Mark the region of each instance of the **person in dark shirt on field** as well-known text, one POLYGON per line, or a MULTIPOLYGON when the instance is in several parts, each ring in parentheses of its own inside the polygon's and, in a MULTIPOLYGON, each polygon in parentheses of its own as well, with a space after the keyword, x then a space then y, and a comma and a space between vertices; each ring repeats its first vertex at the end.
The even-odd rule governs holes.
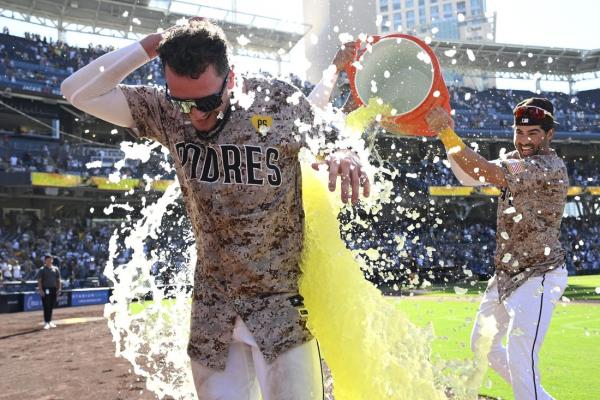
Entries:
POLYGON ((61 292, 62 286, 60 278, 60 269, 54 265, 53 266, 54 258, 51 254, 46 254, 44 257, 44 265, 39 271, 37 277, 38 285, 38 289, 42 300, 44 312, 44 329, 46 330, 57 327, 52 321, 52 312, 57 299, 57 295, 61 292))

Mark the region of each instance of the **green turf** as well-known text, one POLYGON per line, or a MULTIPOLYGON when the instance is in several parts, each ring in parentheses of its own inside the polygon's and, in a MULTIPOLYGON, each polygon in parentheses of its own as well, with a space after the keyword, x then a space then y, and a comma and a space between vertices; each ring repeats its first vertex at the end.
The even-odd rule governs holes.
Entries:
MULTIPOLYGON (((551 325, 540 354, 542 381, 546 390, 557 399, 568 400, 600 399, 600 385, 596 385, 599 374, 600 338, 600 304, 571 304, 560 303, 556 308, 551 325)), ((433 321, 436 337, 433 346, 433 353, 448 359, 463 359, 471 357, 469 339, 474 317, 478 307, 478 299, 474 297, 461 300, 445 298, 429 299, 421 297, 399 302, 399 308, 408 314, 415 323, 423 326, 433 321)), ((511 388, 497 375, 489 369, 481 394, 504 399, 513 399, 511 388)))
MULTIPOLYGON (((129 308, 131 315, 135 315, 141 312, 147 307, 154 302, 152 301, 141 301, 139 302, 134 302, 130 303, 129 308)), ((167 305, 170 303, 168 302, 163 302, 163 304, 167 305)))
POLYGON ((564 295, 570 299, 583 300, 600 300, 600 275, 582 275, 578 276, 569 277, 569 285, 566 290, 564 295))
MULTIPOLYGON (((597 382, 600 371, 600 302, 595 301, 591 303, 570 303, 560 302, 555 310, 552 322, 540 354, 542 381, 547 391, 558 400, 591 400, 600 399, 600 386, 597 382)), ((398 302, 398 307, 409 315, 414 322, 423 326, 429 323, 433 323, 437 339, 433 342, 433 350, 435 354, 448 359, 467 359, 471 357, 469 341, 470 333, 479 302, 478 296, 485 288, 486 282, 478 282, 475 286, 465 285, 456 285, 470 290, 467 294, 458 296, 452 286, 442 290, 431 291, 426 296, 419 296, 399 302, 397 298, 390 297, 390 301, 398 302)), ((600 295, 594 291, 600 286, 600 275, 569 277, 569 287, 564 295, 573 300, 600 300, 600 295)), ((490 369, 480 393, 500 399, 513 399, 512 392, 509 386, 490 369)), ((132 313, 140 313, 150 302, 130 304, 132 313)), ((173 301, 164 300, 168 304, 173 301)))
MULTIPOLYGON (((146 308, 154 303, 154 301, 150 300, 145 300, 143 301, 133 302, 129 304, 129 309, 132 315, 135 315, 141 312, 146 308)), ((176 304, 174 299, 165 299, 162 301, 162 305, 168 309, 168 308, 172 307, 176 304)))
MULTIPOLYGON (((596 293, 596 289, 600 290, 600 275, 584 275, 582 276, 573 276, 569 277, 569 285, 565 291, 564 296, 571 300, 600 300, 600 293, 596 293)), ((487 285, 486 281, 479 282, 454 284, 450 284, 443 286, 438 285, 428 290, 424 290, 426 295, 437 296, 456 295, 455 287, 459 287, 459 293, 462 293, 460 289, 466 289, 469 291, 464 295, 480 295, 484 292, 487 285)), ((423 293, 423 291, 419 291, 416 293, 423 293)))

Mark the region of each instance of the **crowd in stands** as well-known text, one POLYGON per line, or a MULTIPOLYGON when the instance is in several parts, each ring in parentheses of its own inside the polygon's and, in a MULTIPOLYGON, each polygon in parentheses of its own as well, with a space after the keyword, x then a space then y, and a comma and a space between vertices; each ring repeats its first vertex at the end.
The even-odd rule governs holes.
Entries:
MULTIPOLYGON (((21 82, 23 90, 31 90, 60 96, 59 86, 63 79, 92 60, 111 50, 111 47, 94 46, 90 44, 87 48, 79 48, 35 34, 26 33, 24 38, 3 33, 0 37, 0 82, 16 84, 21 82)), ((487 89, 482 91, 461 87, 450 87, 452 107, 456 109, 456 124, 459 129, 507 129, 512 123, 511 112, 517 100, 533 96, 533 92, 513 90, 487 89)), ((573 96, 567 94, 547 92, 543 94, 553 101, 561 130, 571 132, 600 132, 600 118, 598 114, 600 107, 600 89, 581 92, 573 96)), ((124 81, 129 84, 164 83, 164 78, 159 60, 154 60, 135 71, 124 81)), ((347 96, 349 90, 347 77, 343 76, 338 83, 339 91, 338 95, 334 100, 334 105, 340 107, 347 96)), ((288 78, 307 95, 312 90, 313 84, 292 75, 288 78)))
MULTIPOLYGON (((11 36, 5 28, 0 36, 0 85, 21 80, 30 84, 37 83, 48 86, 46 91, 60 95, 58 88, 62 80, 75 70, 83 66, 93 59, 113 49, 89 44, 88 48, 78 48, 34 34, 25 33, 25 37, 11 36)), ((103 161, 102 167, 90 169, 85 166, 90 162, 104 159, 102 153, 109 150, 97 149, 66 143, 59 145, 40 145, 38 151, 10 151, 9 135, 1 135, 5 145, 0 153, 0 171, 69 172, 87 176, 107 176, 115 172, 109 161, 103 161)), ((507 129, 512 123, 511 111, 516 99, 534 95, 530 92, 493 89, 480 91, 459 87, 450 87, 452 104, 456 111, 455 119, 458 129, 507 129)), ((592 90, 573 96, 561 93, 543 93, 555 103, 556 115, 561 124, 559 129, 569 131, 600 131, 600 90, 592 90)), ((442 162, 434 163, 424 159, 421 165, 410 165, 409 173, 421 171, 429 183, 437 185, 458 184, 450 170, 442 162)), ((600 163, 588 162, 570 163, 569 167, 572 184, 591 186, 598 184, 600 163)), ((126 79, 127 84, 163 83, 162 71, 159 61, 154 61, 137 70, 126 79)), ((129 162, 120 172, 123 176, 140 178, 148 169, 134 162, 129 162)), ((347 77, 341 76, 334 102, 340 108, 348 95, 349 90, 347 77)), ((291 74, 288 79, 307 95, 314 85, 291 74)))
POLYGON ((572 217, 562 219, 562 225, 561 240, 567 250, 567 266, 570 271, 574 271, 578 273, 587 273, 600 271, 600 218, 590 218, 583 221, 572 217))
MULTIPOLYGON (((91 278, 103 285, 108 284, 102 272, 108 256, 108 242, 114 227, 107 223, 93 224, 87 219, 39 220, 35 214, 9 214, 0 223, 0 281, 33 279, 45 253, 54 253, 66 287, 79 287, 91 278)), ((392 258, 397 257, 398 243, 390 238, 404 234, 409 235, 403 247, 414 266, 422 269, 439 268, 464 268, 484 277, 493 271, 493 253, 495 249, 495 232, 493 226, 485 223, 458 223, 456 218, 447 218, 437 227, 407 219, 370 238, 366 234, 361 247, 378 245, 392 258)), ((112 49, 99 46, 78 48, 34 34, 26 34, 24 38, 13 36, 4 28, 0 37, 0 89, 5 90, 20 90, 60 96, 59 85, 69 74, 112 49)), ((1 134, 0 172, 52 172, 77 174, 84 177, 108 176, 118 171, 122 177, 139 178, 165 170, 157 165, 165 160, 165 156, 157 151, 148 163, 130 161, 117 171, 114 164, 124 155, 119 150, 67 143, 51 143, 40 145, 37 150, 18 150, 10 145, 10 135, 1 134)), ((452 105, 456 110, 455 120, 458 130, 509 130, 512 123, 512 108, 518 99, 533 96, 532 92, 491 89, 477 91, 468 88, 450 87, 452 105)), ((567 218, 563 221, 562 240, 567 252, 567 266, 571 272, 600 271, 600 220, 567 218)), ((554 102, 561 131, 574 132, 600 132, 600 90, 591 90, 572 96, 560 93, 543 93, 554 102)), ((458 182, 444 161, 425 158, 410 164, 398 163, 393 166, 402 174, 431 185, 458 185, 458 182)), ((567 161, 571 185, 600 186, 600 162, 596 159, 567 161)), ((161 84, 164 80, 160 63, 155 60, 132 73, 125 82, 130 84, 161 84)), ((348 80, 342 75, 333 103, 340 108, 348 95, 348 80)), ((291 74, 288 79, 307 95, 315 86, 291 74)), ((131 255, 125 250, 116 261, 123 262, 131 255)), ((163 178, 172 180, 174 172, 168 172, 163 178)))
MULTIPOLYGON (((452 106, 456 109, 455 120, 457 129, 477 129, 504 130, 509 129, 513 122, 512 109, 518 100, 534 96, 533 92, 514 90, 504 90, 493 88, 480 91, 462 87, 451 87, 452 106)), ((550 99, 555 107, 555 116, 559 124, 558 130, 568 132, 600 132, 600 119, 598 111, 600 111, 600 90, 591 90, 578 93, 573 96, 564 93, 550 92, 545 92, 541 95, 550 99)))
MULTIPOLYGON (((413 163, 403 163, 399 162, 393 164, 395 168, 403 173, 425 182, 431 186, 460 186, 461 184, 450 169, 449 164, 446 160, 436 160, 437 162, 429 158, 413 163)), ((569 176, 569 184, 572 186, 579 186, 584 188, 592 186, 600 186, 600 161, 594 158, 587 160, 567 160, 565 162, 569 176)))
MULTIPOLYGON (((351 231, 353 235, 348 244, 351 249, 359 250, 377 249, 379 255, 375 258, 364 252, 363 257, 369 268, 365 271, 366 277, 379 285, 387 279, 406 282, 408 274, 417 272, 421 278, 413 282, 422 284, 424 280, 434 283, 450 283, 466 279, 487 279, 494 274, 494 255, 496 248, 495 221, 463 221, 458 218, 440 215, 433 218, 422 219, 401 218, 383 228, 371 227, 366 228, 354 226, 343 233, 345 237, 351 231)), ((581 274, 600 273, 600 218, 596 217, 567 217, 562 220, 561 241, 566 253, 566 265, 570 274, 581 274)))
MULTIPOLYGON (((36 151, 12 152, 10 146, 1 146, 0 151, 0 172, 49 172, 80 175, 85 179, 89 177, 98 176, 107 177, 117 172, 122 178, 142 178, 146 175, 153 176, 160 173, 163 179, 174 179, 174 171, 165 172, 162 166, 165 161, 170 161, 171 157, 162 153, 158 150, 152 152, 152 156, 148 162, 142 163, 137 160, 127 160, 121 168, 116 168, 115 164, 124 158, 124 153, 117 149, 66 144, 50 146, 44 144, 36 151)), ((443 158, 431 156, 420 160, 407 163, 403 161, 391 162, 393 167, 401 173, 419 180, 431 186, 460 186, 459 182, 449 167, 449 163, 443 158)), ((571 186, 600 186, 600 160, 592 156, 588 159, 565 159, 571 186)))
POLYGON ((108 148, 94 147, 79 145, 72 145, 67 142, 61 145, 55 145, 51 147, 42 144, 39 151, 33 151, 11 152, 9 145, 0 149, 0 172, 44 172, 51 173, 72 174, 80 176, 84 179, 97 176, 108 177, 112 174, 118 173, 121 178, 142 178, 146 175, 154 177, 160 170, 163 179, 174 179, 174 171, 165 172, 159 163, 170 160, 170 156, 166 156, 159 151, 153 151, 149 161, 142 163, 138 160, 129 159, 119 168, 115 165, 125 157, 124 153, 120 150, 108 148))
POLYGON ((19 213, 12 211, 4 216, 0 229, 0 267, 3 281, 23 281, 35 279, 37 271, 43 264, 43 256, 48 253, 55 256, 55 262, 61 272, 61 278, 65 283, 65 288, 80 287, 90 278, 94 278, 98 285, 108 285, 102 273, 108 254, 108 245, 112 230, 110 224, 101 224, 87 225, 85 220, 76 218, 68 219, 39 219, 35 213, 19 213))
MULTIPOLYGON (((493 274, 493 257, 496 245, 495 227, 488 223, 477 223, 465 224, 456 219, 446 219, 445 224, 436 228, 430 227, 427 233, 421 236, 422 246, 435 248, 433 255, 434 265, 440 265, 441 261, 445 267, 465 266, 476 275, 487 276, 493 274)), ((600 273, 600 218, 594 217, 581 218, 567 217, 562 220, 561 231, 561 241, 566 251, 566 264, 569 272, 578 274, 587 273, 600 273)))
POLYGON ((596 157, 591 159, 583 160, 583 159, 566 162, 567 167, 569 172, 570 184, 586 187, 589 186, 600 186, 600 163, 596 157))
MULTIPOLYGON (((3 282, 28 281, 36 279, 37 272, 43 264, 44 255, 51 254, 60 270, 65 289, 100 286, 108 286, 109 283, 103 272, 109 257, 109 242, 116 229, 123 228, 123 224, 117 220, 109 221, 94 221, 84 218, 73 218, 41 219, 34 212, 18 212, 11 209, 0 220, 0 292, 3 282)), ((171 273, 187 265, 186 248, 193 244, 192 236, 187 233, 191 227, 184 215, 182 205, 176 204, 171 208, 174 213, 165 215, 159 237, 148 237, 144 244, 145 255, 149 258, 154 250, 158 250, 166 257, 151 267, 152 273, 164 284, 168 283, 171 273)), ((128 233, 127 228, 120 231, 114 261, 116 265, 121 265, 131 260, 132 250, 124 245, 124 239, 128 233)))
POLYGON ((493 256, 495 248, 495 230, 492 225, 481 223, 465 224, 454 218, 450 219, 446 218, 439 227, 428 227, 428 231, 423 236, 424 245, 437 249, 433 253, 435 264, 446 268, 463 267, 478 275, 485 276, 491 275, 493 271, 493 256))
MULTIPOLYGON (((95 46, 91 44, 86 48, 79 48, 35 34, 25 33, 25 37, 19 37, 4 33, 0 35, 0 82, 11 89, 18 89, 52 95, 60 96, 60 83, 68 76, 94 59, 114 49, 111 47, 95 46)), ((138 84, 163 81, 160 64, 156 61, 147 64, 137 70, 128 77, 126 82, 132 84, 138 84)))
MULTIPOLYGON (((43 261, 43 255, 47 253, 53 254, 66 288, 76 288, 94 285, 107 285, 108 281, 103 274, 108 257, 109 241, 117 225, 113 222, 91 223, 90 219, 70 218, 49 220, 39 219, 34 213, 20 213, 8 212, 0 225, 0 282, 33 280, 43 261)), ((417 217, 401 219, 374 234, 355 231, 354 240, 361 238, 360 242, 350 246, 356 249, 376 248, 382 254, 387 266, 379 263, 374 270, 388 271, 396 269, 395 274, 402 275, 400 268, 411 269, 415 272, 437 271, 435 276, 429 276, 428 281, 437 280, 439 271, 449 271, 444 276, 452 278, 476 277, 487 278, 493 274, 493 256, 495 249, 495 231, 493 223, 479 222, 461 222, 459 218, 440 217, 434 222, 417 217)), ((575 218, 567 216, 562 223, 561 241, 567 252, 566 262, 569 271, 575 274, 600 272, 600 217, 575 218)), ((182 225, 187 226, 185 220, 171 224, 173 229, 169 230, 167 222, 159 238, 149 239, 146 245, 147 255, 154 249, 161 249, 171 254, 170 262, 163 262, 154 266, 152 270, 166 284, 169 279, 169 272, 186 265, 185 252, 180 251, 193 243, 191 236, 182 234, 182 225), (173 252, 168 249, 180 249, 173 252)), ((131 249, 123 249, 116 257, 117 264, 124 264, 131 256, 131 249)))

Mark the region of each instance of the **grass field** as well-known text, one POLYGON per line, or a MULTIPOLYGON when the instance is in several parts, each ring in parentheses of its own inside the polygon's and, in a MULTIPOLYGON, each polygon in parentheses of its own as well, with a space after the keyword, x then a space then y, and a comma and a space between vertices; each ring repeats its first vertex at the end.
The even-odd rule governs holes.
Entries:
MULTIPOLYGON (((600 300, 600 275, 583 275, 569 277, 569 285, 565 291, 564 296, 571 300, 600 300)), ((427 290, 427 295, 436 296, 456 295, 455 286, 462 289, 469 290, 463 295, 468 296, 478 296, 482 295, 488 283, 481 281, 474 284, 475 285, 464 284, 441 286, 434 286, 431 290, 427 290)), ((463 294, 461 289, 460 294, 463 294)))
MULTIPOLYGON (((600 400, 600 385, 597 380, 600 375, 600 302, 578 303, 560 302, 555 309, 553 319, 540 354, 542 381, 546 390, 558 400, 600 400)), ((452 288, 436 293, 436 297, 418 296, 409 300, 398 302, 398 307, 410 316, 415 323, 423 326, 432 321, 437 339, 434 341, 433 352, 444 358, 459 359, 469 358, 471 354, 469 340, 473 322, 479 303, 479 298, 473 294, 485 288, 485 284, 480 284, 466 295, 457 296, 452 288)), ((595 291, 600 285, 600 275, 569 277, 569 286, 564 295, 571 300, 585 300, 600 299, 600 295, 595 291)), ((497 375, 490 369, 480 393, 498 398, 513 399, 511 388, 497 375)))
MULTIPOLYGON (((576 302, 560 302, 556 307, 551 325, 540 355, 542 381, 546 390, 558 400, 600 400, 600 385, 597 380, 600 375, 600 300, 600 294, 595 292, 600 286, 600 275, 570 277, 566 297, 576 302)), ((485 282, 474 285, 466 294, 457 295, 452 287, 433 291, 425 295, 415 296, 405 300, 395 297, 389 298, 418 325, 433 324, 436 336, 433 346, 433 353, 447 359, 467 359, 471 357, 469 339, 473 322, 479 303, 479 295, 485 288, 485 282)), ((489 369, 480 393, 500 399, 513 399, 511 388, 497 375, 489 369)), ((130 306, 133 312, 142 311, 144 304, 135 303, 130 306)))
MULTIPOLYGON (((556 308, 549 332, 545 340, 540 357, 542 381, 547 391, 557 399, 564 400, 593 400, 600 399, 600 386, 596 383, 600 372, 600 304, 561 304, 556 308)), ((434 354, 438 354, 444 358, 463 359, 471 356, 469 338, 473 321, 478 305, 477 301, 446 301, 443 297, 435 300, 416 299, 399 303, 399 308, 409 315, 416 324, 423 325, 433 321, 436 337, 433 348, 434 354)), ((512 390, 494 372, 488 371, 486 382, 480 393, 498 398, 513 399, 512 390)))

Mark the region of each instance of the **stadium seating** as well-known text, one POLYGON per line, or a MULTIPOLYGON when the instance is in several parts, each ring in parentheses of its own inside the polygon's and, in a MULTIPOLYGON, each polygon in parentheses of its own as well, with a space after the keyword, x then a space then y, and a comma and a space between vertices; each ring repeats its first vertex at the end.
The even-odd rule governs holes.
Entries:
MULTIPOLYGON (((60 265, 63 279, 73 287, 82 287, 89 278, 99 279, 100 284, 107 284, 101 270, 107 259, 108 243, 114 227, 111 223, 92 223, 82 219, 40 220, 34 215, 8 213, 0 221, 0 281, 31 279, 41 264, 41 256, 49 251, 56 255, 60 265)), ((425 270, 440 269, 469 271, 482 277, 489 276, 493 270, 492 262, 495 245, 495 233, 492 220, 444 218, 435 229, 431 223, 416 224, 413 220, 399 216, 394 222, 377 228, 371 235, 364 235, 361 243, 348 243, 353 248, 365 248, 372 244, 368 238, 373 237, 381 251, 389 255, 390 270, 399 269, 404 259, 410 259, 412 266, 425 270), (380 238, 407 235, 401 258, 395 243, 380 238), (420 237, 417 242, 409 238, 420 237)), ((76 48, 60 42, 51 42, 37 35, 28 34, 23 38, 0 33, 0 91, 33 94, 47 98, 60 99, 60 84, 69 74, 111 49, 99 47, 76 48)), ((106 177, 115 172, 114 163, 124 156, 120 150, 63 140, 53 140, 47 133, 33 131, 17 132, 0 123, 0 173, 26 172, 48 172, 80 176, 84 182, 91 177, 106 177)), ((486 130, 510 132, 512 121, 511 110, 518 100, 536 95, 526 91, 487 89, 482 91, 461 87, 450 87, 457 129, 465 132, 486 130)), ((567 263, 570 273, 600 272, 600 220, 567 218, 563 221, 562 240, 568 252, 567 263)), ((600 89, 579 92, 575 97, 560 93, 541 93, 553 101, 562 132, 600 132, 600 89)), ((389 160, 387 166, 398 172, 396 186, 400 188, 413 187, 416 192, 425 193, 428 186, 459 186, 458 182, 448 167, 440 160, 434 162, 434 157, 416 157, 409 160, 389 160)), ((571 185, 585 187, 600 186, 600 163, 596 157, 585 160, 565 156, 571 185)), ((164 173, 159 165, 166 157, 157 151, 148 163, 130 161, 120 170, 121 176, 139 179, 146 175, 161 173, 164 179, 174 179, 174 172, 164 173)), ((159 62, 155 61, 137 70, 125 82, 132 84, 155 83, 161 85, 164 80, 159 62)), ((38 100, 19 105, 23 112, 58 119, 59 109, 38 100)), ((347 80, 343 75, 333 100, 334 106, 341 107, 349 94, 347 80)), ((288 79, 307 95, 313 88, 312 84, 290 74, 288 79)), ((123 251, 116 260, 123 263, 131 255, 123 251)), ((435 143, 431 147, 441 155, 441 147, 435 143)))

